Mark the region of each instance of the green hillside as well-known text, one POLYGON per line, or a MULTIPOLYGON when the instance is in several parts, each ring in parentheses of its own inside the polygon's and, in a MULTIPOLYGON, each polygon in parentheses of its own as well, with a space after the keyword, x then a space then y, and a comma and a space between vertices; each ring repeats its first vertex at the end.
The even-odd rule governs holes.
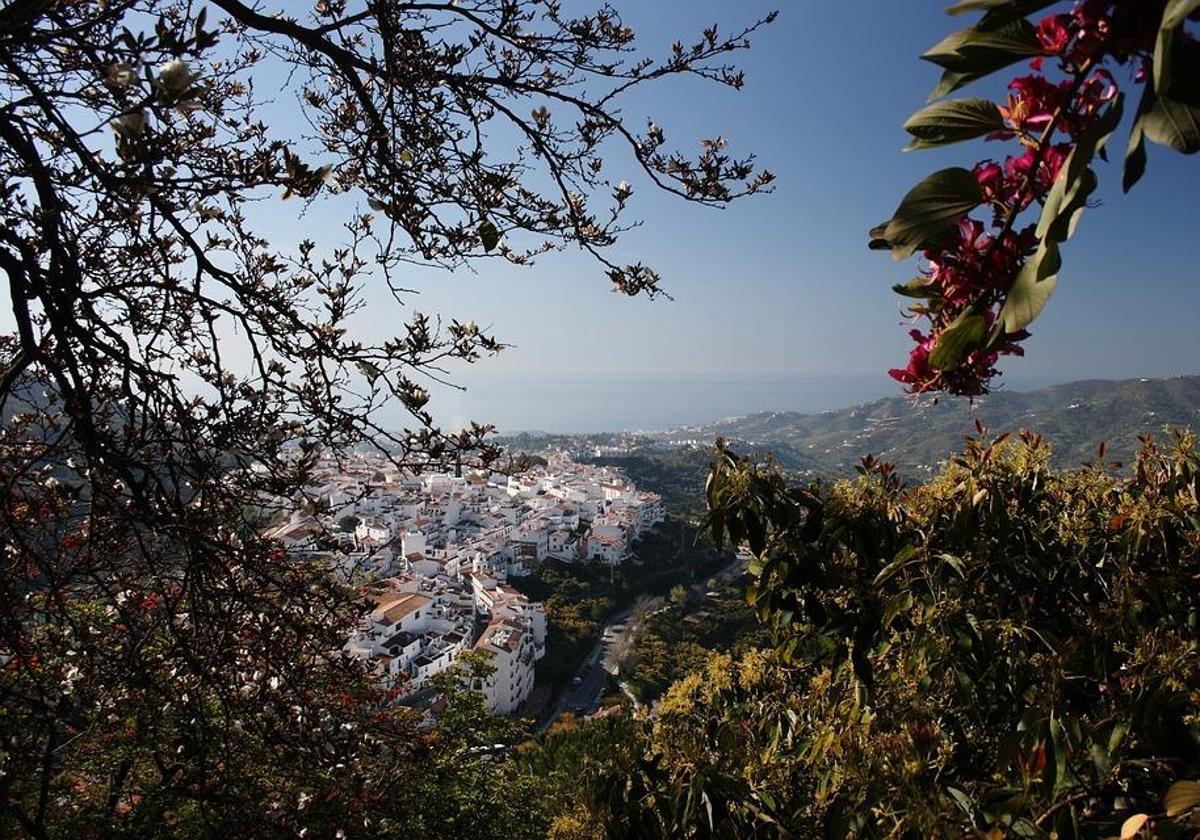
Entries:
POLYGON ((1055 447, 1054 462, 1065 467, 1093 459, 1101 442, 1107 442, 1110 459, 1126 462, 1138 446, 1139 433, 1161 433, 1165 427, 1196 427, 1200 412, 1200 376, 1187 377, 1115 381, 1095 380, 1079 381, 1030 392, 1000 391, 970 402, 956 399, 938 402, 895 397, 832 412, 805 414, 790 412, 761 413, 663 433, 659 440, 710 440, 721 435, 747 448, 773 451, 784 464, 801 470, 844 471, 869 452, 904 466, 931 469, 960 447, 964 436, 972 432, 976 418, 995 432, 1028 429, 1047 435, 1055 447))

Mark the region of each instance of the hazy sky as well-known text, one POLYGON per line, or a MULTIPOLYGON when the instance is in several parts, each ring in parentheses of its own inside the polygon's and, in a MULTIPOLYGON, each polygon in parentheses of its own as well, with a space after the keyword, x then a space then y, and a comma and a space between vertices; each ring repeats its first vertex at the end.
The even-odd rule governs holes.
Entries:
MULTIPOLYGON (((747 86, 741 93, 686 79, 669 82, 628 103, 624 112, 636 125, 651 114, 676 140, 721 132, 736 150, 753 150, 778 177, 774 194, 746 199, 722 211, 698 207, 655 193, 628 168, 636 193, 630 206, 647 224, 625 237, 615 254, 624 260, 644 259, 659 270, 674 302, 633 299, 610 293, 608 282, 591 262, 573 254, 551 255, 532 268, 510 269, 488 262, 475 274, 414 270, 411 285, 423 291, 413 305, 487 323, 517 348, 487 363, 478 375, 506 377, 741 374, 745 373, 871 375, 901 364, 910 346, 891 284, 911 277, 916 261, 900 263, 866 248, 866 230, 889 215, 905 191, 928 172, 1011 150, 1002 143, 959 144, 944 150, 905 153, 902 122, 924 103, 938 70, 916 56, 948 32, 969 22, 944 15, 941 2, 880 0, 853 3, 657 0, 616 3, 638 32, 641 47, 656 51, 714 21, 729 29, 775 7, 781 14, 737 60, 746 70, 747 86)), ((1014 379, 1147 376, 1196 371, 1200 350, 1200 272, 1194 259, 1200 162, 1151 145, 1148 174, 1129 196, 1119 194, 1120 163, 1100 164, 1099 206, 1086 214, 1076 237, 1068 243, 1058 291, 1026 342, 1029 356, 1009 366, 1014 379)), ((1118 161, 1125 142, 1124 128, 1114 141, 1118 161)))

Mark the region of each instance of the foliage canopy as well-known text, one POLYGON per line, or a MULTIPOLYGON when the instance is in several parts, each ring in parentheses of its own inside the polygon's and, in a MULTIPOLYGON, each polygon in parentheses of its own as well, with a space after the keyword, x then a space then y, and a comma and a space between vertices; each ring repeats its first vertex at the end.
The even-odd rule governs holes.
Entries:
POLYGON ((704 670, 683 679, 668 691, 659 714, 640 735, 639 763, 609 777, 600 817, 610 836, 745 836, 1106 838, 1120 836, 1128 821, 1140 824, 1141 837, 1191 837, 1200 825, 1200 797, 1194 796, 1200 768, 1200 466, 1190 435, 1179 435, 1165 447, 1148 441, 1129 476, 1116 475, 1102 460, 1075 472, 1051 470, 1048 445, 1035 434, 991 439, 982 431, 935 481, 909 489, 889 464, 866 458, 859 479, 816 489, 795 489, 773 468, 720 450, 708 487, 714 535, 748 543, 755 553, 750 602, 775 635, 774 649, 741 656, 714 655, 704 670))
MULTIPOLYGON (((301 824, 375 836, 384 830, 420 832, 431 800, 463 812, 507 813, 497 790, 473 777, 471 750, 495 722, 423 731, 339 651, 360 610, 357 593, 317 563, 296 562, 262 537, 263 525, 305 501, 315 455, 371 445, 408 470, 462 461, 495 465, 485 425, 442 431, 428 410, 427 380, 503 348, 477 324, 409 310, 386 340, 366 341, 354 331, 368 288, 383 289, 402 314, 408 293, 402 274, 413 265, 456 267, 485 257, 524 265, 551 248, 582 247, 621 293, 658 293, 658 276, 645 264, 619 264, 607 256, 625 228, 632 186, 613 171, 701 204, 721 204, 766 187, 771 177, 715 136, 691 156, 675 150, 663 126, 627 124, 620 110, 632 90, 688 75, 737 89, 743 77, 727 62, 759 24, 727 35, 713 27, 651 59, 636 48, 634 31, 607 5, 576 14, 553 0, 249 4, 236 0, 12 0, 0 11, 0 254, 15 331, 0 339, 0 468, 3 563, 0 579, 0 833, 35 837, 218 834, 293 835, 301 824), (317 207, 336 223, 294 247, 268 238, 264 220, 284 199, 295 217, 317 207), (407 410, 409 430, 384 428, 374 410, 387 400, 407 410)), ((462 836, 487 836, 494 825, 448 821, 462 836)))

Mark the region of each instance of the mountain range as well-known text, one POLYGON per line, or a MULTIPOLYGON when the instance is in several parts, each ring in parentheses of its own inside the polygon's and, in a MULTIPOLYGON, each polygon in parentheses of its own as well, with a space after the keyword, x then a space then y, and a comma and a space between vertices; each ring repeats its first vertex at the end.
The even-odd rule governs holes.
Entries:
POLYGON ((1140 446, 1138 435, 1148 433, 1161 438, 1167 428, 1200 428, 1200 376, 1184 376, 1164 379, 1102 380, 1078 381, 1029 392, 999 391, 973 400, 890 397, 836 411, 813 414, 790 412, 765 412, 654 434, 657 445, 670 442, 708 444, 720 435, 744 449, 773 452, 784 465, 807 472, 844 472, 869 453, 906 467, 930 471, 961 447, 965 436, 974 434, 976 419, 994 433, 1027 429, 1044 434, 1051 444, 1057 466, 1074 466, 1095 458, 1101 441, 1107 443, 1108 459, 1128 463, 1140 446))

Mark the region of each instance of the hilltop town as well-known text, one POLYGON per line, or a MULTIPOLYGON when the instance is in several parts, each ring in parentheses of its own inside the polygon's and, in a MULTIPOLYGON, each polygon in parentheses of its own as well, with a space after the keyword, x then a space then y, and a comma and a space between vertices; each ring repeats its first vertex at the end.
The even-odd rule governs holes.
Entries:
POLYGON ((293 555, 319 558, 364 587, 371 607, 346 645, 346 650, 368 662, 396 698, 410 702, 429 693, 429 679, 451 667, 466 651, 487 653, 493 672, 476 683, 491 711, 502 715, 516 712, 534 689, 534 663, 545 654, 547 625, 544 609, 508 584, 509 579, 530 574, 550 558, 568 564, 590 562, 614 566, 634 561, 633 544, 648 528, 665 519, 661 497, 637 489, 623 473, 613 468, 580 464, 565 453, 552 453, 544 464, 515 475, 479 472, 406 474, 375 453, 356 453, 348 458, 320 460, 313 481, 290 514, 266 533, 293 555))

